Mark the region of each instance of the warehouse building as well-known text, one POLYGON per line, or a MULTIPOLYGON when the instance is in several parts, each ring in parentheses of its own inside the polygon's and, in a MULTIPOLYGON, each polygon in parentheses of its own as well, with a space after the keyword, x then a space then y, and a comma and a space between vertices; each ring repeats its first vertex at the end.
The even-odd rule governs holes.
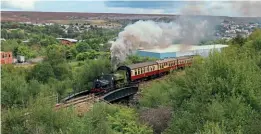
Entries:
POLYGON ((179 57, 183 56, 192 55, 200 55, 205 57, 209 55, 209 53, 213 50, 221 51, 222 48, 227 47, 229 46, 227 45, 218 44, 212 45, 205 45, 201 46, 189 45, 184 45, 179 44, 175 45, 170 45, 169 47, 163 48, 144 49, 142 49, 137 51, 137 55, 145 57, 151 57, 160 59, 171 58, 179 57))

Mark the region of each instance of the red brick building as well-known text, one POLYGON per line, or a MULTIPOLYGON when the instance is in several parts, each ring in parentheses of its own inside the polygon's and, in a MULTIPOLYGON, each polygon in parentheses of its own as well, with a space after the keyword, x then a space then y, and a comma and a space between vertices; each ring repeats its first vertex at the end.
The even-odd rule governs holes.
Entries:
POLYGON ((63 45, 67 45, 70 46, 78 42, 76 41, 78 40, 73 39, 63 38, 58 38, 56 39, 60 40, 60 41, 63 45))
POLYGON ((12 64, 13 62, 12 52, 2 52, 1 50, 0 54, 1 52, 1 64, 12 64))

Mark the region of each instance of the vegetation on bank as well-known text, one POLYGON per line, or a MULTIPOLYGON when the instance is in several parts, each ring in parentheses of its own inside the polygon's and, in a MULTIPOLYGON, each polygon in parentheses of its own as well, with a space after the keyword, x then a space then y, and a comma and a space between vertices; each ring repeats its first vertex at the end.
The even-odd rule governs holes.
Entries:
POLYGON ((202 134, 211 133, 215 133, 219 134, 224 133, 242 133, 255 134, 260 133, 261 117, 260 115, 261 105, 261 30, 257 30, 249 38, 245 39, 242 44, 242 38, 236 38, 231 42, 230 47, 225 49, 222 53, 215 52, 205 59, 197 59, 192 67, 185 70, 186 74, 178 77, 174 75, 170 76, 167 80, 162 81, 159 83, 154 83, 149 89, 145 89, 142 95, 143 97, 140 101, 142 106, 154 108, 165 106, 172 107, 173 114, 169 126, 164 133, 169 134, 178 133, 198 133, 202 134))

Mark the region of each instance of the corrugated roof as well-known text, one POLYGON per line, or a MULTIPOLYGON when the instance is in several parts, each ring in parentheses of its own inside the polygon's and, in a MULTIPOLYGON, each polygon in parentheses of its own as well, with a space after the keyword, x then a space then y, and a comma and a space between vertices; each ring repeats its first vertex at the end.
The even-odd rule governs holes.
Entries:
POLYGON ((219 44, 211 45, 204 45, 200 46, 192 45, 188 45, 176 44, 174 45, 170 45, 169 47, 165 48, 161 48, 157 47, 152 49, 148 49, 138 50, 139 51, 149 52, 160 53, 178 52, 183 51, 190 51, 197 50, 208 49, 212 49, 219 48, 228 47, 228 45, 219 44))
POLYGON ((67 38, 57 38, 55 39, 62 40, 66 40, 72 42, 77 42, 78 40, 67 38))

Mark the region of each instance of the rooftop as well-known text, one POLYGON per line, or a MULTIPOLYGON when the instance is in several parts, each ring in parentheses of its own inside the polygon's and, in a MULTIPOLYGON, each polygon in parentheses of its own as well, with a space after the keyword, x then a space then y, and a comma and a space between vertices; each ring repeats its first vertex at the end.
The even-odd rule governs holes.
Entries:
POLYGON ((162 53, 175 52, 186 51, 200 50, 205 49, 210 49, 221 48, 229 46, 227 45, 220 44, 210 45, 204 45, 200 46, 192 45, 174 44, 176 45, 171 45, 167 47, 164 48, 156 47, 152 49, 144 49, 140 50, 142 49, 138 50, 141 51, 147 52, 162 53))
POLYGON ((77 42, 78 40, 67 38, 57 38, 55 39, 62 40, 66 40, 72 42, 77 42))

